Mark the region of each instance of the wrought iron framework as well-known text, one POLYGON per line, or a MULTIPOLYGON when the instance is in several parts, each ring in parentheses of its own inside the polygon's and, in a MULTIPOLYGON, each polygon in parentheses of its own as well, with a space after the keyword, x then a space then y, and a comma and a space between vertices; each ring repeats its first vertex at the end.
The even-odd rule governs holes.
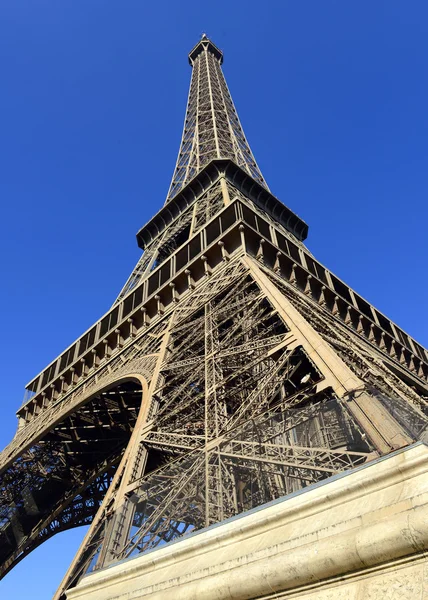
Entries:
POLYGON ((204 35, 189 55, 189 61, 192 67, 192 76, 181 144, 176 165, 167 198, 167 202, 172 198, 209 162, 217 158, 228 158, 247 171, 249 175, 268 189, 246 139, 224 77, 221 68, 223 53, 204 35))
POLYGON ((91 526, 55 597, 59 599, 86 572, 155 547, 356 466, 428 435, 428 353, 419 344, 321 265, 303 245, 308 226, 268 191, 246 141, 220 68, 222 53, 205 36, 190 54, 193 74, 182 144, 166 205, 136 236, 144 253, 111 310, 27 385, 31 396, 18 411, 19 429, 9 446, 1 453, 0 546, 1 575, 5 573, 43 541, 58 531, 90 522, 91 526))

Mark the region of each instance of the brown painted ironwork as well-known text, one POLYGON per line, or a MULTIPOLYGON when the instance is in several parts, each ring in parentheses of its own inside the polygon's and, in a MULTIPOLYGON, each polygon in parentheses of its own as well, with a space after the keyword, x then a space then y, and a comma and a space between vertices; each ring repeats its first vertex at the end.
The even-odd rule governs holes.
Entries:
POLYGON ((47 538, 64 529, 90 523, 89 530, 55 597, 59 599, 87 572, 137 554, 323 480, 420 439, 427 439, 428 355, 425 349, 323 266, 304 246, 308 226, 269 192, 244 135, 221 71, 222 53, 205 36, 189 54, 193 71, 182 144, 166 204, 137 235, 143 255, 111 309, 96 323, 28 384, 28 396, 18 412, 19 426, 13 441, 0 454, 1 483, 0 518, 0 559, 2 576, 47 538))

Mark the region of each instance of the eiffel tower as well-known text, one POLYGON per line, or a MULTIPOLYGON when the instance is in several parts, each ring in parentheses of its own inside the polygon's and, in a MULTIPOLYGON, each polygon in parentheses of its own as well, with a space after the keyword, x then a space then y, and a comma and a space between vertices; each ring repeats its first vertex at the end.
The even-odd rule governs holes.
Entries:
POLYGON ((424 348, 316 260, 304 244, 308 225, 271 193, 249 147, 221 69, 224 54, 204 35, 189 54, 192 76, 182 139, 174 174, 164 206, 136 235, 143 254, 110 310, 27 385, 27 399, 17 412, 19 424, 14 438, 1 454, 0 557, 2 576, 40 544, 58 532, 81 525, 91 525, 55 597, 61 600, 85 573, 138 554, 340 473, 427 437, 428 353, 424 348))

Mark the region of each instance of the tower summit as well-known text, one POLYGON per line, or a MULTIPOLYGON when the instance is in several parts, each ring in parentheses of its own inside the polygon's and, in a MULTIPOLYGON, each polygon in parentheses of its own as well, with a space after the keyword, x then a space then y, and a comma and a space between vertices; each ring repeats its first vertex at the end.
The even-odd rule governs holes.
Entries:
POLYGON ((141 257, 111 309, 28 383, 26 400, 18 411, 19 427, 12 441, 0 454, 0 572, 2 576, 41 543, 59 531, 90 523, 90 528, 57 593, 56 600, 70 596, 83 575, 130 558, 346 471, 428 437, 428 353, 423 347, 315 259, 304 245, 308 225, 269 191, 246 140, 221 70, 223 54, 205 35, 189 54, 192 76, 181 146, 167 201, 137 235, 141 257))
MULTIPOLYGON (((216 177, 225 168, 233 181, 239 180, 260 208, 268 212, 299 240, 306 239, 308 229, 307 224, 271 194, 252 153, 242 128, 222 71, 223 53, 203 34, 202 38, 189 54, 189 63, 193 67, 182 138, 175 168, 164 208, 147 224, 137 233, 137 242, 144 252, 125 284, 116 300, 118 302, 135 287, 144 275, 148 273, 155 263, 160 244, 165 242, 164 237, 154 236, 158 230, 188 203, 188 195, 198 189, 205 177, 216 177)), ((165 234, 171 241, 167 243, 177 244, 183 234, 171 240, 172 233, 177 234, 174 228, 165 234)), ((208 212, 215 211, 215 204, 211 200, 208 212)))
POLYGON ((176 166, 166 201, 173 197, 206 165, 214 159, 228 159, 232 160, 263 186, 268 189, 246 139, 222 71, 223 53, 203 34, 202 38, 189 54, 189 62, 192 67, 192 75, 182 139, 176 166))

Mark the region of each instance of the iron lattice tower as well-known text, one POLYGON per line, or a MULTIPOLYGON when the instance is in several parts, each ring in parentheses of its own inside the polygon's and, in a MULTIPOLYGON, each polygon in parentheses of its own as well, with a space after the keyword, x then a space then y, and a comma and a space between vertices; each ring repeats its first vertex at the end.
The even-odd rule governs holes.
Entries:
POLYGON ((307 225, 270 193, 248 145, 221 70, 223 54, 204 36, 191 52, 192 78, 180 152, 165 206, 136 234, 143 254, 111 310, 27 385, 28 397, 18 412, 19 424, 15 437, 1 454, 0 555, 3 575, 37 546, 57 532, 83 524, 92 524, 55 597, 61 599, 85 572, 134 555, 346 470, 427 436, 428 352, 321 264, 304 247, 307 225))

